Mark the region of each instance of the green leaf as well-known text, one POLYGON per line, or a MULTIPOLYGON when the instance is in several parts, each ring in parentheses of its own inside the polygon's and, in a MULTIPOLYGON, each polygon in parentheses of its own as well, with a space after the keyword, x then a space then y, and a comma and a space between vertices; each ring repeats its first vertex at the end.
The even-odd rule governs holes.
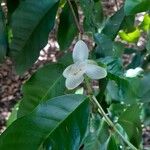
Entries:
POLYGON ((30 150, 28 149, 34 150, 43 149, 43 143, 49 135, 49 149, 64 149, 75 150, 79 149, 81 142, 84 138, 87 126, 89 113, 88 100, 85 96, 81 95, 65 95, 67 96, 62 96, 54 98, 40 104, 33 112, 28 115, 18 119, 1 135, 0 140, 0 149, 5 150, 30 150))
POLYGON ((70 66, 68 65, 73 64, 72 53, 73 52, 69 52, 65 53, 62 57, 58 59, 59 64, 60 63, 65 67, 70 66))
POLYGON ((61 64, 49 64, 40 69, 35 73, 32 76, 23 86, 22 89, 23 94, 23 98, 20 104, 18 113, 18 117, 24 116, 25 115, 31 112, 40 102, 45 101, 51 98, 58 96, 63 95, 65 90, 65 80, 63 76, 62 75, 63 69, 64 69, 61 64))
POLYGON ((135 53, 134 52, 135 55, 133 57, 131 62, 127 65, 127 69, 134 68, 141 66, 142 63, 144 59, 144 53, 140 52, 137 52, 137 49, 135 53))
POLYGON ((123 43, 119 42, 114 42, 113 46, 114 54, 114 55, 112 56, 121 58, 123 54, 125 47, 123 43))
POLYGON ((32 65, 37 59, 39 55, 40 50, 47 44, 49 32, 53 29, 55 21, 56 13, 58 8, 58 4, 59 0, 40 0, 38 3, 37 0, 24 0, 26 1, 21 1, 20 4, 13 14, 12 17, 12 29, 13 37, 12 42, 10 46, 11 49, 10 54, 12 58, 15 63, 16 71, 20 74, 24 73, 27 69, 31 67, 32 65))
POLYGON ((115 138, 115 136, 113 134, 109 137, 107 145, 107 150, 118 150, 118 148, 115 138))
POLYGON ((148 0, 126 0, 125 3, 124 8, 126 15, 135 14, 137 13, 146 11, 150 10, 150 1, 148 0))
POLYGON ((7 122, 7 127, 11 125, 17 118, 17 114, 20 102, 20 100, 13 108, 11 114, 8 119, 7 122))
POLYGON ((149 54, 150 52, 150 31, 148 34, 147 44, 146 42, 146 48, 149 54))
POLYGON ((135 20, 135 15, 128 15, 130 16, 125 16, 123 21, 121 25, 121 29, 125 31, 129 31, 127 32, 133 31, 135 27, 134 28, 135 24, 134 26, 135 20))
POLYGON ((109 74, 108 73, 108 77, 110 73, 110 78, 112 74, 113 75, 122 76, 124 73, 123 64, 121 59, 118 59, 118 57, 113 57, 107 56, 109 57, 102 58, 97 61, 101 61, 99 62, 103 63, 107 66, 107 70, 109 74))
POLYGON ((125 104, 117 103, 112 103, 108 109, 110 113, 111 119, 113 117, 115 120, 115 117, 119 117, 124 111, 126 109, 126 105, 125 104))
POLYGON ((119 35, 121 39, 130 43, 132 43, 137 42, 141 34, 140 30, 138 28, 132 31, 133 32, 126 33, 125 31, 121 30, 119 33, 119 35))
POLYGON ((119 30, 120 30, 121 25, 124 18, 125 17, 124 10, 122 7, 121 9, 117 11, 114 15, 109 18, 104 27, 102 31, 101 32, 101 33, 106 35, 107 36, 112 40, 114 40, 117 35, 119 30))
POLYGON ((111 39, 107 36, 104 34, 102 34, 96 33, 94 36, 95 41, 97 45, 96 50, 96 52, 95 52, 98 58, 104 56, 112 56, 113 54, 113 43, 111 39))
POLYGON ((150 29, 150 14, 145 14, 144 17, 143 21, 140 26, 144 31, 148 32, 150 29))
POLYGON ((114 80, 111 85, 109 83, 107 87, 107 93, 109 97, 110 95, 112 100, 116 100, 121 102, 121 101, 127 104, 133 104, 137 103, 138 100, 139 102, 139 95, 138 97, 139 87, 139 79, 129 78, 127 78, 119 76, 114 76, 113 75, 112 80, 114 80))
POLYGON ((138 93, 139 91, 139 79, 137 78, 129 78, 125 77, 124 72, 124 71, 121 59, 110 57, 101 58, 101 59, 98 60, 106 65, 107 65, 108 79, 110 79, 107 85, 107 92, 106 94, 108 102, 112 101, 113 100, 118 101, 122 101, 126 103, 127 104, 131 104, 136 103, 139 99, 138 93))
POLYGON ((119 30, 120 30, 121 25, 124 18, 124 11, 122 7, 121 9, 112 16, 107 20, 105 25, 101 32, 102 33, 97 33, 94 35, 94 39, 97 45, 96 50, 96 54, 98 58, 102 56, 110 56, 115 55, 113 56, 117 55, 118 52, 113 52, 113 45, 115 48, 113 41, 117 35, 119 30))
MULTIPOLYGON (((69 6, 68 3, 66 3, 60 15, 60 22, 59 24, 57 36, 58 42, 60 46, 60 50, 65 50, 69 47, 72 42, 74 38, 77 34, 78 32, 77 28, 75 24, 74 18, 72 14, 69 6)), ((71 2, 72 5, 75 13, 78 18, 78 12, 77 7, 75 2, 71 2)))
POLYGON ((145 74, 141 79, 140 82, 140 89, 143 89, 138 92, 140 93, 138 93, 140 98, 142 102, 147 103, 145 102, 150 102, 150 81, 149 83, 150 79, 150 73, 145 74))
POLYGON ((150 124, 150 108, 149 110, 150 106, 150 103, 144 103, 143 108, 142 112, 143 110, 142 114, 142 119, 143 123, 145 126, 149 126, 150 124))
POLYGON ((127 110, 123 112, 119 118, 118 123, 123 127, 127 134, 129 138, 129 139, 133 145, 134 144, 137 147, 141 146, 140 145, 141 140, 142 136, 141 134, 142 132, 141 127, 141 123, 140 118, 141 110, 139 106, 137 105, 139 104, 135 104, 133 105, 132 105, 126 109, 127 110))
POLYGON ((102 27, 103 19, 104 15, 103 17, 103 10, 101 2, 101 0, 79 0, 80 5, 84 13, 84 23, 83 21, 84 29, 85 31, 94 33, 96 32, 102 27))
POLYGON ((6 26, 3 12, 1 6, 0 9, 0 62, 1 64, 4 59, 6 55, 7 50, 7 46, 6 31, 6 26))
POLYGON ((22 0, 6 0, 8 11, 8 15, 10 16, 16 9, 19 5, 19 2, 22 0))
POLYGON ((90 119, 89 129, 88 131, 89 131, 86 138, 85 139, 83 143, 84 145, 84 150, 106 150, 107 143, 106 142, 109 137, 109 128, 106 122, 98 117, 97 115, 92 114, 92 116, 90 119))

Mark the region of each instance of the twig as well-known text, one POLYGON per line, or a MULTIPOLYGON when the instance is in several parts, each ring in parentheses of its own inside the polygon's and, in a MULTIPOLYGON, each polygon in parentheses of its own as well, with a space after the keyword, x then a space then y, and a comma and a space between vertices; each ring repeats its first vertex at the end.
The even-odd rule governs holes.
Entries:
POLYGON ((80 34, 82 35, 83 33, 83 31, 79 23, 74 10, 70 1, 71 0, 67 0, 68 3, 73 15, 74 19, 75 22, 80 34))

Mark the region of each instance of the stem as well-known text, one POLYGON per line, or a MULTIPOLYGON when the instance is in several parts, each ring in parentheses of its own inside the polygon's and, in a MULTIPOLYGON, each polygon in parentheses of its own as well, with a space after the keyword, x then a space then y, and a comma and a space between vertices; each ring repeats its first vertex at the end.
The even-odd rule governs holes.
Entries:
POLYGON ((83 31, 80 25, 79 24, 79 23, 74 10, 70 1, 71 0, 67 0, 67 1, 72 12, 72 14, 74 18, 74 20, 78 29, 80 34, 82 35, 83 33, 83 31))
POLYGON ((99 103, 94 95, 92 94, 93 92, 91 94, 92 89, 89 82, 87 78, 85 78, 86 85, 88 90, 90 89, 89 94, 90 92, 90 96, 89 96, 91 101, 95 103, 96 104, 98 108, 98 113, 99 111, 100 115, 102 115, 109 126, 117 133, 128 146, 133 150, 137 150, 137 148, 125 138, 124 137, 120 132, 115 126, 113 122, 112 122, 104 111, 100 104, 99 103))

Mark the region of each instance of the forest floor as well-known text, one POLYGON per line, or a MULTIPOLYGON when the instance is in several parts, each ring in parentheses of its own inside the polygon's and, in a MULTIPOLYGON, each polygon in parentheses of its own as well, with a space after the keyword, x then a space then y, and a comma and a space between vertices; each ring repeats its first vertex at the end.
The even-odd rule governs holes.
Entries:
MULTIPOLYGON (((8 57, 4 63, 0 65, 0 133, 1 133, 5 130, 6 126, 6 122, 11 113, 12 109, 16 103, 20 100, 22 96, 21 89, 22 84, 28 79, 29 79, 32 74, 39 68, 45 64, 49 62, 54 62, 58 59, 57 58, 61 56, 61 52, 59 52, 58 48, 58 44, 57 44, 55 35, 55 29, 50 35, 49 41, 47 46, 41 51, 40 56, 38 60, 31 69, 22 76, 17 75, 14 70, 14 66, 12 62, 11 62, 8 57)), ((116 6, 115 0, 103 0, 104 10, 106 14, 106 15, 110 15, 114 13, 114 12, 117 8, 116 6)), ((146 150, 150 149, 150 127, 144 127, 143 130, 143 143, 145 146, 145 150, 146 150)), ((118 0, 118 4, 117 5, 119 6, 121 5, 123 1, 122 0, 118 0)))

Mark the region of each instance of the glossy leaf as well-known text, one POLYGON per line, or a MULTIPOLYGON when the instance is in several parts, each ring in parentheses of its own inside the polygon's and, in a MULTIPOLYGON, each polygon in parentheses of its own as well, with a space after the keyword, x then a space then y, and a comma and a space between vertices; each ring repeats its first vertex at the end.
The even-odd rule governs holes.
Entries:
MULTIPOLYGON (((76 35, 77 35, 78 31, 78 30, 75 24, 74 18, 72 14, 69 6, 68 3, 66 3, 60 15, 60 21, 58 29, 57 37, 60 48, 60 50, 64 50, 68 49, 76 35)), ((72 4, 74 10, 77 17, 78 19, 78 12, 77 7, 75 2, 70 3, 72 4)))
POLYGON ((113 134, 109 137, 107 145, 107 150, 119 150, 118 146, 116 142, 115 136, 113 134))
POLYGON ((73 52, 68 52, 66 53, 61 57, 58 59, 58 62, 62 64, 65 68, 71 64, 73 64, 72 53, 73 52))
POLYGON ((19 107, 18 116, 19 117, 23 116, 29 113, 40 103, 47 100, 57 96, 63 95, 65 90, 65 80, 62 75, 63 70, 63 66, 60 64, 49 64, 40 69, 35 73, 32 76, 23 86, 22 89, 23 95, 23 99, 22 99, 19 107))
POLYGON ((70 149, 74 150, 79 149, 80 145, 81 142, 84 137, 87 125, 89 113, 88 103, 88 99, 85 97, 81 95, 65 95, 67 96, 62 96, 54 98, 40 104, 33 112, 28 115, 16 120, 1 136, 0 139, 0 149, 5 150, 26 150, 33 149, 31 150, 43 149, 43 143, 47 138, 49 135, 49 149, 70 149))
POLYGON ((94 33, 98 31, 102 26, 104 17, 103 15, 103 11, 102 7, 101 0, 79 0, 80 5, 84 13, 85 18, 84 19, 83 26, 84 24, 84 30, 88 32, 92 32, 94 33))
POLYGON ((6 30, 6 26, 5 22, 6 24, 3 12, 1 6, 0 9, 0 62, 1 64, 4 59, 6 55, 7 51, 7 43, 6 30))
POLYGON ((124 104, 116 103, 112 103, 108 109, 111 117, 112 118, 116 119, 114 118, 117 117, 118 117, 123 113, 127 106, 124 104))
POLYGON ((140 93, 138 93, 141 100, 141 101, 146 103, 150 102, 150 82, 149 84, 150 78, 150 73, 146 73, 148 74, 143 74, 145 75, 141 78, 140 83, 140 88, 143 89, 138 92, 140 93))
POLYGON ((135 24, 134 26, 135 20, 135 15, 127 15, 129 16, 125 16, 123 21, 121 25, 121 28, 122 30, 130 32, 133 31, 135 27, 134 28, 135 24))
POLYGON ((112 57, 107 57, 98 60, 100 61, 106 65, 107 65, 107 70, 108 74, 107 76, 110 80, 107 85, 107 97, 106 99, 110 101, 116 100, 118 101, 122 101, 126 103, 127 104, 132 104, 137 102, 139 98, 138 93, 140 89, 139 88, 139 79, 137 78, 129 78, 125 77, 124 73, 123 64, 122 66, 122 61, 116 58, 116 59, 112 57))
POLYGON ((115 81, 111 82, 111 86, 109 83, 107 87, 107 92, 110 97, 111 95, 111 99, 113 100, 122 101, 127 104, 133 104, 137 103, 137 102, 139 99, 138 93, 139 91, 139 80, 137 79, 132 79, 134 78, 128 79, 130 78, 125 78, 117 76, 112 76, 111 79, 115 81))
POLYGON ((114 55, 112 56, 121 58, 124 52, 125 47, 123 43, 119 42, 114 42, 113 46, 114 54, 114 55))
POLYGON ((107 145, 107 141, 109 137, 109 128, 107 124, 104 120, 101 119, 97 116, 93 114, 91 118, 90 117, 89 131, 85 140, 83 143, 84 145, 84 149, 87 150, 106 150, 107 145))
POLYGON ((133 104, 135 105, 132 105, 126 109, 127 110, 123 112, 119 118, 118 123, 123 127, 127 134, 128 135, 129 139, 132 143, 133 144, 137 147, 141 146, 140 145, 141 137, 142 137, 141 133, 142 133, 141 127, 140 116, 141 109, 140 108, 137 104, 133 104))
POLYGON ((120 76, 122 76, 124 74, 124 70, 122 60, 117 58, 118 57, 113 57, 107 56, 109 57, 102 58, 97 61, 99 61, 103 63, 107 66, 107 70, 109 74, 108 73, 108 77, 110 73, 111 74, 110 77, 114 75, 115 77, 115 75, 120 76))
POLYGON ((39 55, 40 50, 47 44, 49 32, 52 30, 54 25, 56 13, 58 8, 58 1, 60 0, 50 0, 52 1, 46 0, 42 0, 38 2, 35 0, 24 0, 26 1, 21 1, 20 4, 13 14, 12 17, 12 29, 13 37, 12 42, 10 46, 11 49, 10 54, 12 58, 15 63, 16 71, 20 74, 24 73, 27 69, 31 67, 32 65, 37 59, 39 55))
POLYGON ((113 43, 111 39, 107 36, 104 34, 100 34, 98 33, 94 35, 95 41, 97 45, 96 50, 96 54, 98 58, 104 56, 109 56, 113 55, 113 43))
POLYGON ((138 12, 142 12, 150 10, 150 1, 148 0, 126 0, 125 3, 124 8, 126 15, 140 13, 138 12))
POLYGON ((121 25, 124 18, 125 17, 124 10, 122 7, 121 9, 114 14, 114 15, 109 18, 104 27, 101 33, 105 34, 107 36, 112 40, 114 40, 117 35, 119 30, 120 30, 121 25))
POLYGON ((144 54, 141 52, 139 52, 135 51, 135 55, 133 57, 131 62, 127 65, 127 69, 134 68, 141 66, 142 63, 144 59, 144 54))

